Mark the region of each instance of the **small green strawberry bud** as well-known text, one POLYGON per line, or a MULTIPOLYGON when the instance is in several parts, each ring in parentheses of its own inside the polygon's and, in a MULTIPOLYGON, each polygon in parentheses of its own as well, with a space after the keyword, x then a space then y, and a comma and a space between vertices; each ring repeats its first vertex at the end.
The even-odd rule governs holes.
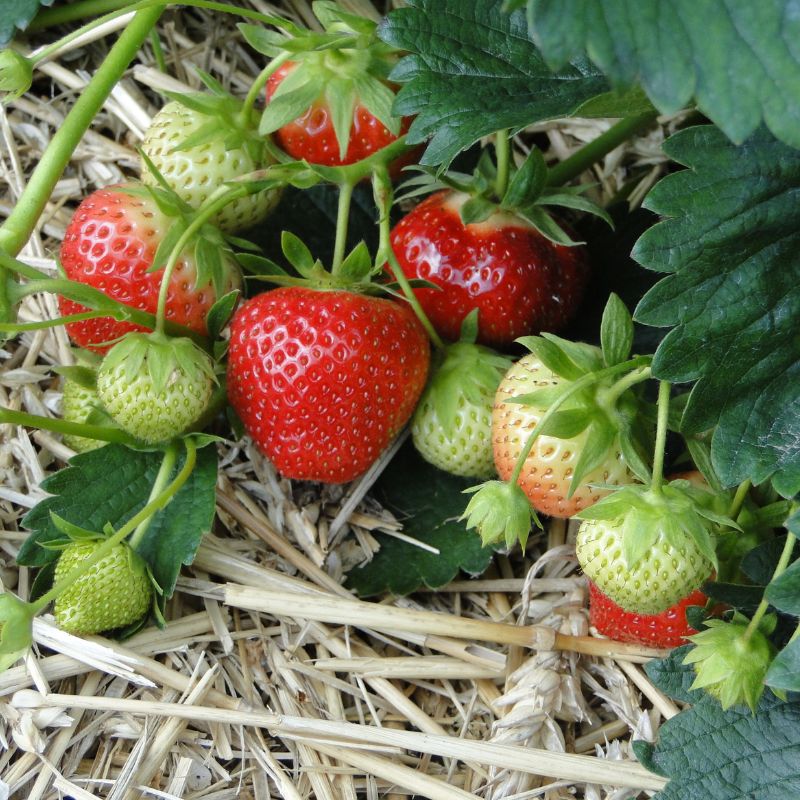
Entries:
POLYGON ((31 87, 33 78, 33 67, 31 61, 20 53, 12 49, 0 50, 0 96, 4 101, 17 99, 31 87))
POLYGON ((112 418, 127 432, 146 443, 155 444, 171 440, 181 434, 200 417, 207 407, 211 397, 215 380, 212 359, 189 339, 171 339, 159 334, 129 334, 107 354, 98 372, 97 389, 99 398, 112 418))
MULTIPOLYGON (((66 421, 85 423, 94 410, 102 405, 95 388, 91 388, 71 379, 65 379, 63 387, 63 416, 66 421)), ((79 453, 87 452, 103 446, 106 442, 82 436, 63 434, 63 440, 64 444, 79 453)))
POLYGON ((32 606, 16 597, 13 593, 4 592, 0 594, 0 671, 5 670, 25 653, 32 643, 32 621, 34 613, 32 606))
MULTIPOLYGON (((153 590, 145 562, 124 542, 113 547, 109 553, 58 596, 54 608, 56 620, 61 629, 77 635, 86 635, 128 626, 140 620, 150 610, 153 590)), ((98 540, 73 542, 63 550, 56 565, 54 582, 57 583, 96 551, 100 544, 98 540)))
POLYGON ((510 547, 518 540, 524 549, 530 531, 532 522, 539 526, 539 521, 525 494, 518 485, 501 481, 489 481, 480 486, 468 489, 465 493, 475 493, 460 519, 467 521, 467 528, 476 528, 485 546, 503 540, 510 547))
POLYGON ((690 688, 695 689, 705 688, 711 695, 718 699, 724 710, 736 704, 746 703, 754 712, 764 688, 765 675, 777 651, 762 630, 756 629, 747 637, 748 619, 737 613, 732 621, 710 620, 706 622, 707 629, 687 638, 697 645, 687 653, 683 663, 693 665, 696 677, 690 688))

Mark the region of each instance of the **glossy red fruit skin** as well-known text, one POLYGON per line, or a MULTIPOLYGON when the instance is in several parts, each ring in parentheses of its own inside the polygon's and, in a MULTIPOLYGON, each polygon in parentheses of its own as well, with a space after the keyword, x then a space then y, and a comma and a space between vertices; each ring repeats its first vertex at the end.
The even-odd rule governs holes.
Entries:
POLYGON ((425 385, 430 361, 429 342, 423 329, 408 305, 344 291, 324 291, 288 286, 258 295, 241 306, 232 319, 228 372, 228 397, 249 435, 285 477, 334 483, 349 482, 366 471, 408 420, 425 385))
POLYGON ((519 337, 544 331, 556 332, 568 323, 580 304, 589 275, 589 266, 585 248, 556 246, 521 218, 506 213, 495 214, 484 222, 464 225, 458 215, 467 195, 446 191, 431 196, 415 208, 396 225, 391 234, 392 248, 407 277, 424 279, 440 286, 442 290, 419 288, 414 291, 437 332, 445 339, 457 340, 464 317, 475 308, 479 311, 479 342, 502 349, 519 337))
POLYGON ((684 638, 698 632, 687 623, 685 610, 690 606, 704 606, 707 600, 706 596, 698 589, 673 606, 660 614, 648 615, 625 611, 604 594, 593 582, 589 581, 589 599, 590 623, 602 634, 618 641, 634 643, 661 648, 672 648, 686 643, 684 638))
MULTIPOLYGON (((396 141, 398 137, 393 134, 376 118, 362 106, 356 105, 347 151, 343 160, 339 155, 339 146, 333 126, 329 107, 323 100, 319 100, 310 107, 306 113, 280 128, 274 135, 275 140, 286 153, 296 159, 326 166, 340 166, 352 164, 365 158, 396 141)), ((269 78, 266 89, 267 101, 271 99, 281 81, 298 65, 293 62, 286 62, 269 78)), ((402 166, 413 162, 415 153, 391 163, 391 171, 394 177, 402 166)), ((406 133, 412 119, 404 118, 401 124, 401 134, 406 133)))
MULTIPOLYGON (((128 195, 111 187, 96 191, 82 201, 68 226, 60 251, 61 264, 67 278, 93 287, 126 304, 151 313, 156 313, 162 271, 147 273, 160 242, 174 221, 162 213, 151 198, 128 195)), ((203 335, 207 333, 206 316, 217 297, 211 285, 195 289, 195 267, 192 259, 185 255, 178 262, 171 278, 166 307, 166 317, 203 335)), ((67 333, 75 344, 98 353, 106 353, 111 346, 99 344, 114 340, 130 332, 149 330, 141 326, 104 317, 66 324, 67 333)), ((58 304, 62 316, 85 312, 87 307, 61 296, 58 304)), ((235 288, 241 282, 235 270, 230 275, 229 289, 235 288)))

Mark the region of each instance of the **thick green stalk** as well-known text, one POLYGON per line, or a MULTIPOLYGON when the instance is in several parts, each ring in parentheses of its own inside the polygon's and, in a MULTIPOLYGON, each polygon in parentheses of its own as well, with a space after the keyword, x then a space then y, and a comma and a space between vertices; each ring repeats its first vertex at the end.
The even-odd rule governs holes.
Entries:
POLYGON ((495 195, 498 201, 502 200, 507 190, 510 172, 511 152, 511 140, 509 135, 509 131, 504 129, 496 132, 495 137, 495 146, 497 173, 495 184, 495 195))
POLYGON ((636 134, 650 127, 655 121, 657 117, 656 111, 625 118, 621 120, 604 133, 582 147, 571 156, 550 169, 547 183, 551 186, 558 186, 566 183, 579 175, 610 152, 636 134))
POLYGON ((129 0, 81 0, 81 1, 41 10, 28 28, 29 31, 35 31, 54 26, 65 24, 90 17, 96 17, 117 10, 126 10, 131 4, 129 0))
POLYGON ((14 256, 22 249, 33 231, 56 185, 84 134, 154 26, 164 9, 163 5, 138 12, 121 35, 86 87, 82 91, 63 123, 55 133, 11 213, 0 229, 0 250, 14 256))
MULTIPOLYGON (((148 503, 154 500, 164 491, 166 487, 177 460, 178 450, 176 445, 173 441, 166 449, 160 466, 148 498, 148 503)), ((138 546, 148 529, 153 518, 152 514, 141 522, 131 536, 129 542, 130 546, 135 550, 138 546)))
POLYGON ((73 422, 62 419, 41 416, 5 408, 0 405, 0 424, 13 424, 36 428, 66 435, 77 436, 126 445, 137 445, 138 441, 126 433, 116 428, 73 422))
POLYGON ((752 485, 750 480, 748 478, 738 486, 727 515, 731 519, 736 520, 741 510, 748 493, 752 485))
MULTIPOLYGON (((771 581, 773 581, 784 573, 789 564, 794 548, 796 542, 796 538, 792 533, 788 533, 786 541, 777 565, 772 576, 771 581)), ((770 603, 765 599, 762 599, 747 628, 743 637, 747 642, 757 629, 761 620, 767 611, 770 603)))
POLYGON ((113 548, 121 542, 143 522, 167 505, 189 478, 196 462, 196 447, 190 439, 185 439, 186 461, 180 472, 168 487, 156 497, 150 501, 122 527, 110 537, 104 540, 89 557, 78 564, 45 594, 32 603, 34 614, 38 614, 51 602, 109 554, 113 548))
POLYGON ((339 193, 334 251, 331 269, 331 274, 336 277, 343 263, 346 247, 347 236, 349 225, 349 217, 354 186, 351 182, 345 182, 339 185, 339 193))
POLYGON ((659 383, 657 424, 651 484, 651 490, 656 493, 660 492, 663 481, 663 470, 666 441, 668 429, 668 417, 671 385, 666 380, 659 383))
POLYGON ((243 104, 242 113, 243 124, 247 124, 256 101, 267 83, 270 77, 289 59, 291 54, 287 52, 273 59, 261 72, 256 78, 250 88, 243 104))

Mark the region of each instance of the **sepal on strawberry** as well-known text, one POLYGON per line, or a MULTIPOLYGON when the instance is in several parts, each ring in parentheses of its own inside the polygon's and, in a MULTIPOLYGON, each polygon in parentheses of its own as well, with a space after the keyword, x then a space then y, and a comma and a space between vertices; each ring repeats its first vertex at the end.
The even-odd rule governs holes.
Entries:
POLYGON ((776 652, 775 648, 767 637, 776 623, 775 615, 765 615, 758 627, 750 632, 748 619, 737 611, 731 621, 711 620, 706 622, 706 629, 688 638, 696 646, 687 653, 683 663, 692 665, 696 675, 690 689, 704 689, 719 701, 724 709, 745 702, 753 712, 765 687, 764 679, 776 652))
POLYGON ((461 341, 447 346, 441 363, 429 382, 412 419, 411 431, 414 445, 423 457, 435 466, 453 474, 470 477, 489 478, 495 474, 491 437, 491 413, 497 386, 511 363, 510 359, 488 348, 474 343, 477 332, 477 314, 473 313, 464 320, 461 341))
POLYGON ((190 340, 185 338, 171 339, 157 333, 149 334, 130 334, 109 352, 99 369, 97 383, 98 396, 111 417, 127 432, 146 444, 157 444, 174 438, 182 433, 198 419, 208 406, 215 385, 214 367, 211 358, 190 340))
POLYGON ((532 524, 542 528, 535 512, 524 493, 518 485, 502 481, 489 481, 481 485, 465 490, 465 493, 474 493, 460 519, 465 520, 467 529, 476 528, 485 546, 504 541, 507 547, 511 547, 518 541, 525 548, 532 524))
POLYGON ((23 655, 32 644, 32 622, 34 614, 34 608, 10 592, 5 591, 0 594, 0 673, 6 669, 23 655))
POLYGON ((707 492, 679 479, 657 489, 639 485, 623 487, 577 515, 582 521, 576 543, 578 560, 585 573, 624 610, 647 614, 659 614, 699 587, 717 565, 713 524, 736 528, 736 523, 708 508, 704 501, 707 492))

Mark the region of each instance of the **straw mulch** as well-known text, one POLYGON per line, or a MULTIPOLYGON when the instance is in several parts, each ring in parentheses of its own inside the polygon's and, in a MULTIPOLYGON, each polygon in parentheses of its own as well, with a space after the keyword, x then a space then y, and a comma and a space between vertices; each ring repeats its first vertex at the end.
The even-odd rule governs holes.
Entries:
MULTIPOLYGON (((88 641, 63 634, 47 616, 36 622, 36 651, 1 676, 0 797, 214 798, 240 797, 333 800, 360 798, 582 798, 617 800, 651 795, 665 783, 635 763, 631 738, 653 739, 661 722, 679 710, 647 680, 641 665, 652 652, 590 637, 585 588, 569 544, 572 528, 555 521, 521 553, 496 556, 492 569, 478 580, 460 579, 442 590, 370 603, 357 600, 340 586, 344 571, 374 553, 373 530, 397 534, 402 526, 366 494, 378 471, 352 486, 324 488, 287 482, 247 442, 220 446, 219 519, 169 602, 167 630, 150 627, 122 644, 96 637, 88 641)), ((91 190, 136 174, 136 147, 160 101, 154 89, 198 87, 194 66, 209 71, 241 95, 259 67, 228 18, 185 9, 167 14, 159 27, 170 76, 156 71, 149 45, 112 96, 62 177, 23 258, 40 268, 55 270, 54 256, 73 208, 91 190)), ((0 218, 7 214, 59 122, 108 46, 106 39, 78 42, 40 69, 33 91, 0 111, 0 218)), ((0 447, 0 576, 5 587, 27 596, 33 576, 14 562, 24 535, 19 518, 44 496, 39 484, 72 454, 56 435, 2 425, 0 447)), ((21 336, 0 351, 0 404, 38 414, 58 414, 60 383, 50 368, 72 360, 63 329, 21 336)), ((671 121, 609 155, 588 178, 598 199, 613 198, 634 174, 638 182, 629 200, 636 205, 664 169, 660 146, 671 121)), ((520 153, 530 132, 550 145, 549 157, 561 159, 608 126, 603 120, 546 123, 520 137, 520 153)), ((53 296, 40 296, 26 303, 19 316, 25 322, 58 313, 53 296)), ((312 20, 306 0, 287 0, 278 10, 310 25, 312 20)), ((375 13, 365 0, 344 3, 360 13, 375 13)), ((249 6, 268 13, 278 9, 261 0, 249 0, 249 6)))

